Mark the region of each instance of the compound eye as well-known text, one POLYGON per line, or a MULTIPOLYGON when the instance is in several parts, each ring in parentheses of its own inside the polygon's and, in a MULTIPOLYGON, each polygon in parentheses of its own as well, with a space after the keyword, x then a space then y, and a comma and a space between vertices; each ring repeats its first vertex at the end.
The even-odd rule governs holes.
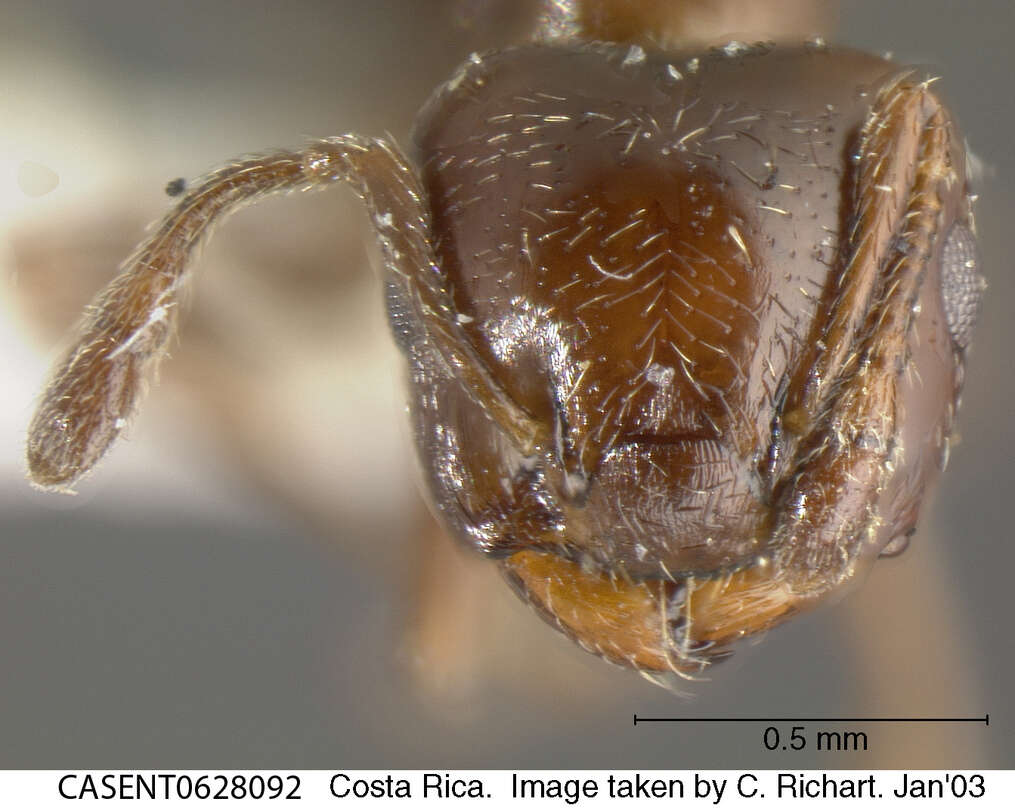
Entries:
POLYGON ((975 238, 969 227, 957 223, 951 228, 943 248, 941 288, 944 312, 949 331, 956 346, 964 350, 970 343, 986 282, 979 269, 979 260, 975 238))

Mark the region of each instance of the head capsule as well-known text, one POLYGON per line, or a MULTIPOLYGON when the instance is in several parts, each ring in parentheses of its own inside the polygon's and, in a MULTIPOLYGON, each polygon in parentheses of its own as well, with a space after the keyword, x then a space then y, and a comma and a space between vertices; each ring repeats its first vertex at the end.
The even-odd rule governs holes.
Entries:
MULTIPOLYGON (((509 579, 553 622, 594 652, 641 669, 695 672, 738 636, 766 629, 840 586, 898 535, 908 532, 950 432, 965 341, 947 323, 968 320, 942 298, 942 255, 966 255, 952 228, 971 226, 961 143, 948 116, 922 79, 880 58, 848 50, 731 45, 705 54, 648 51, 637 45, 572 44, 523 47, 471 58, 425 108, 414 136, 439 262, 462 338, 515 413, 510 425, 488 406, 489 390, 469 384, 470 373, 437 358, 421 334, 411 348, 415 424, 425 471, 438 508, 464 541, 503 560, 509 579), (871 388, 867 373, 887 380, 871 388)), ((967 289, 968 274, 951 285, 967 289)))

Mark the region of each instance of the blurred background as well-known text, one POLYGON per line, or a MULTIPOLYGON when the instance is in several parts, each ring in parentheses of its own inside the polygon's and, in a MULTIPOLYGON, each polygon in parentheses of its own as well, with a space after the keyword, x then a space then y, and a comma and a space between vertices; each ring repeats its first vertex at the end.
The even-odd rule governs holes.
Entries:
POLYGON ((1015 555, 1006 503, 1013 501, 1013 283, 1005 238, 1015 211, 1012 143, 1015 8, 1006 0, 768 2, 762 22, 774 35, 807 31, 933 69, 981 164, 978 224, 989 289, 967 371, 960 445, 907 553, 879 562, 867 583, 841 602, 790 623, 676 695, 582 653, 517 602, 493 570, 459 553, 438 534, 417 499, 394 362, 369 264, 372 245, 360 205, 345 191, 267 201, 236 216, 210 242, 172 360, 125 443, 71 497, 35 492, 24 480, 24 430, 45 376, 78 312, 168 205, 163 189, 175 177, 193 178, 235 155, 343 132, 390 133, 403 144, 418 106, 470 51, 511 42, 525 32, 525 4, 477 0, 138 2, 131 0, 0 0, 0 370, 0 768, 408 767, 756 768, 777 767, 1013 767, 1011 569, 1015 555), (980 716, 990 712, 991 725, 850 725, 868 733, 867 753, 769 752, 762 745, 763 724, 632 724, 631 716, 980 716))

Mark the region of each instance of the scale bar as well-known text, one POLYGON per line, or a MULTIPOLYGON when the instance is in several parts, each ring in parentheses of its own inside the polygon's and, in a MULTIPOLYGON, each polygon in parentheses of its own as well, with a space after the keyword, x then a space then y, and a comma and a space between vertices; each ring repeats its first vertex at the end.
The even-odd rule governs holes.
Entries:
POLYGON ((806 716, 796 717, 641 717, 634 713, 633 718, 634 724, 655 722, 684 723, 702 722, 707 723, 799 723, 803 724, 812 723, 981 723, 989 727, 989 713, 981 717, 863 717, 853 718, 831 717, 810 717, 806 716))

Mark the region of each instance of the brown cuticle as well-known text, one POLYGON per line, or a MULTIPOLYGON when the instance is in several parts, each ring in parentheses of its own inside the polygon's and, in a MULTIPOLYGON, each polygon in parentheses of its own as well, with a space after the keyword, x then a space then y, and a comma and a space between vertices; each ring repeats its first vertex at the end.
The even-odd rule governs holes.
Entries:
POLYGON ((571 17, 545 18, 538 44, 473 56, 418 117, 411 160, 388 140, 348 135, 310 143, 304 150, 244 158, 192 183, 170 183, 180 202, 93 307, 80 341, 57 371, 32 424, 27 455, 34 482, 62 490, 88 471, 125 428, 172 335, 191 253, 216 219, 268 193, 347 183, 364 201, 381 246, 389 315, 408 368, 411 419, 430 495, 452 535, 497 560, 511 584, 551 623, 593 653, 642 671, 697 675, 741 637, 763 632, 834 593, 911 530, 948 440, 981 281, 975 263, 963 274, 954 257, 973 254, 962 142, 946 109, 923 78, 876 56, 826 47, 743 46, 698 51, 657 49, 660 3, 639 3, 634 16, 617 16, 615 3, 588 1, 571 17), (956 290, 941 298, 942 275, 956 290))

